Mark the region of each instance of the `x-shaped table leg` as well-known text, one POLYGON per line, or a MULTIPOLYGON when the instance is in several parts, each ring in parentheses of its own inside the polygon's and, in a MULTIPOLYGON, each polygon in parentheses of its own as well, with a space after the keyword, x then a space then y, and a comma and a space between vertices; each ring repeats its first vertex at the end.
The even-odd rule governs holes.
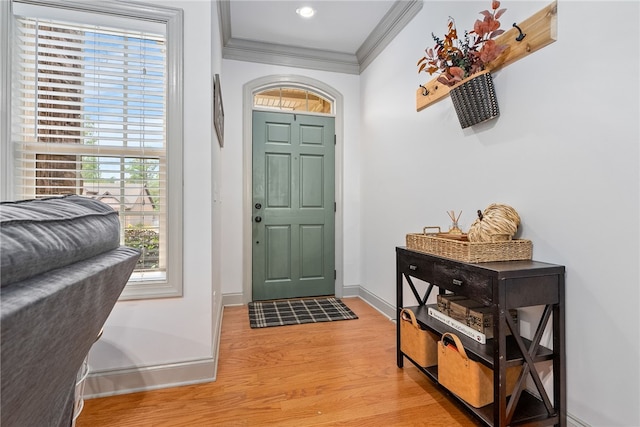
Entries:
POLYGON ((544 331, 552 313, 552 305, 546 305, 529 349, 527 349, 515 325, 511 316, 505 316, 505 320, 524 358, 523 369, 514 391, 508 403, 506 416, 507 422, 510 422, 514 413, 516 405, 524 388, 527 375, 530 373, 532 378, 550 416, 555 414, 555 409, 548 396, 537 371, 536 371, 532 357, 536 354, 544 331))
POLYGON ((425 294, 423 297, 420 297, 419 293, 418 293, 414 284, 411 279, 411 277, 406 274, 403 274, 407 281, 414 296, 419 303, 419 305, 426 305, 427 300, 433 288, 433 284, 429 284, 429 285, 425 294))

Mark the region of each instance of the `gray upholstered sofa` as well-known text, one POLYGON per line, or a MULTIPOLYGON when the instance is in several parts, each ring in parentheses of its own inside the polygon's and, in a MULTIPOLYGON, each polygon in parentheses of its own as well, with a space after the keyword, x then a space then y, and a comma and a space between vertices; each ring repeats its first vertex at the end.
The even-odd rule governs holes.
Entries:
POLYGON ((120 231, 118 215, 110 206, 93 199, 77 196, 0 203, 0 330, 0 371, 1 392, 0 424, 4 427, 22 427, 71 426, 73 418, 76 376, 85 358, 129 278, 139 257, 139 251, 120 245, 120 231))

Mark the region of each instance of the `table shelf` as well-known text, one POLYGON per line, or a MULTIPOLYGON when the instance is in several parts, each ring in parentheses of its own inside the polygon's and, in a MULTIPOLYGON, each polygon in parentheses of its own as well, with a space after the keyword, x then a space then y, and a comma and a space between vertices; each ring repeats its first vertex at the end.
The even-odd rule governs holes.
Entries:
MULTIPOLYGON (((436 308, 435 304, 405 307, 413 311, 419 324, 424 328, 430 330, 439 335, 446 333, 454 333, 459 337, 469 354, 470 359, 480 362, 492 369, 494 368, 494 339, 487 339, 485 344, 480 343, 459 333, 454 329, 429 315, 428 308, 436 308)), ((506 356, 507 366, 519 365, 523 363, 523 358, 519 351, 514 337, 509 334, 506 338, 506 356)), ((539 346, 536 354, 533 358, 535 363, 553 359, 553 350, 543 346, 539 346)), ((531 341, 522 337, 522 339, 526 346, 530 347, 531 341)))

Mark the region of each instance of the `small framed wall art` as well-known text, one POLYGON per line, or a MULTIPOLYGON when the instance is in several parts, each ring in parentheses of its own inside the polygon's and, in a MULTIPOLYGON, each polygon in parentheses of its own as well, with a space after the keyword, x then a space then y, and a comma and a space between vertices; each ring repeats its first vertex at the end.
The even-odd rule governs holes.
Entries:
POLYGON ((219 74, 215 74, 213 81, 213 118, 214 126, 217 136, 220 147, 224 147, 224 113, 221 90, 219 74))

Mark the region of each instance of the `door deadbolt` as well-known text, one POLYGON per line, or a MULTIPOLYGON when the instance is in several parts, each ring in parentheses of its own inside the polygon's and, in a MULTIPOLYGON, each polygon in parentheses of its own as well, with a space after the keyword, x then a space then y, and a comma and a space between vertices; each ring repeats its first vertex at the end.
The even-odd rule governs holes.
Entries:
POLYGON ((255 222, 258 223, 260 223, 262 220, 261 216, 256 216, 255 218, 255 222))
POLYGON ((259 210, 259 209, 263 208, 262 207, 261 203, 256 203, 255 205, 255 209, 259 210))

